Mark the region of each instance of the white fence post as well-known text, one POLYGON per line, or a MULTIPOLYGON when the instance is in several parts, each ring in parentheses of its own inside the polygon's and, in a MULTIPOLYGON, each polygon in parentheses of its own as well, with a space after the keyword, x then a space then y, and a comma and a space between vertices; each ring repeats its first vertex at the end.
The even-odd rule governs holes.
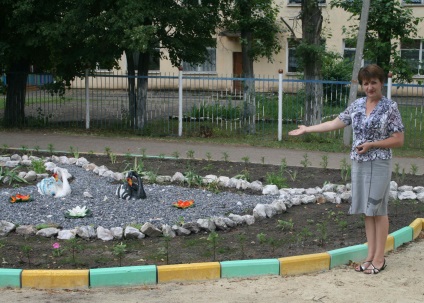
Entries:
POLYGON ((390 99, 391 99, 392 82, 392 74, 390 71, 388 74, 387 89, 387 98, 390 99))
POLYGON ((283 96, 283 69, 279 69, 279 73, 278 90, 278 141, 282 141, 282 112, 283 106, 282 108, 283 96))
POLYGON ((86 69, 85 72, 85 90, 86 108, 86 129, 89 129, 90 127, 90 111, 89 92, 89 69, 86 69))
POLYGON ((179 88, 179 103, 178 122, 178 134, 181 138, 182 134, 182 126, 183 110, 182 112, 183 106, 183 68, 181 65, 179 68, 178 66, 179 74, 179 84, 178 82, 179 88))

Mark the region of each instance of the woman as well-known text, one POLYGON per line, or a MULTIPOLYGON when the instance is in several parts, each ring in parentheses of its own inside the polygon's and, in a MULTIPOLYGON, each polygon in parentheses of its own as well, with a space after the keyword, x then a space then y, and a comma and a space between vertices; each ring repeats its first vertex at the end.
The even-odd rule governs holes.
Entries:
POLYGON ((377 274, 386 268, 386 262, 384 256, 385 246, 389 228, 388 212, 387 208, 388 204, 392 167, 391 161, 392 155, 391 148, 402 146, 404 141, 404 128, 396 102, 388 99, 382 94, 385 76, 383 69, 373 63, 361 69, 358 75, 358 79, 367 97, 359 98, 354 102, 334 120, 311 126, 300 125, 296 130, 290 131, 289 135, 295 136, 315 132, 326 132, 343 128, 348 125, 352 125, 354 138, 350 155, 352 162, 352 202, 349 210, 349 214, 364 214, 366 235, 368 244, 368 257, 361 265, 357 266, 354 270, 368 274, 377 274))

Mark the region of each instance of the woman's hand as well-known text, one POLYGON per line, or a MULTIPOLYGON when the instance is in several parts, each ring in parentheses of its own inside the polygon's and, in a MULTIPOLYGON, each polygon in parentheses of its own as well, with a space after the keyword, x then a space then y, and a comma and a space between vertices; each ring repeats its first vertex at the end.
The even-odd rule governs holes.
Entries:
POLYGON ((359 154, 364 154, 369 150, 372 148, 372 142, 366 142, 357 146, 356 147, 356 152, 359 154))
POLYGON ((298 128, 298 129, 293 130, 288 133, 291 136, 298 136, 303 134, 307 132, 306 131, 307 126, 303 125, 299 125, 298 128))

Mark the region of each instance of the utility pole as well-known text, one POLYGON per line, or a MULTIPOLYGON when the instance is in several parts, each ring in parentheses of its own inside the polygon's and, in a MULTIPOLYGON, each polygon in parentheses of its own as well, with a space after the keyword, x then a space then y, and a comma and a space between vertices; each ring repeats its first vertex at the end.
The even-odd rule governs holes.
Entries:
MULTIPOLYGON (((349 98, 348 105, 355 101, 357 97, 358 83, 358 73, 361 67, 363 57, 363 53, 367 24, 370 6, 370 0, 363 0, 359 29, 357 40, 352 77, 350 88, 349 98)), ((351 126, 344 128, 344 133, 343 137, 344 145, 347 146, 351 144, 351 137, 352 131, 351 126)))

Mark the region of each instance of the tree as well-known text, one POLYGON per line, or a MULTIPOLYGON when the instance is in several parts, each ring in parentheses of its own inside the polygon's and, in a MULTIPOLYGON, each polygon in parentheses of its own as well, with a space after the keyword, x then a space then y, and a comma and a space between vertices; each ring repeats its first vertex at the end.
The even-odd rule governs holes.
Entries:
POLYGON ((39 1, 17 0, 0 0, 0 66, 5 71, 7 79, 7 90, 4 123, 6 127, 19 127, 25 124, 25 100, 27 76, 31 65, 42 71, 50 71, 59 79, 68 83, 77 76, 83 75, 86 68, 94 69, 99 62, 110 67, 117 63, 115 58, 119 57, 115 48, 110 45, 104 35, 106 29, 102 13, 106 8, 103 1, 89 0, 82 2, 74 0, 45 0, 39 1))
POLYGON ((131 124, 135 129, 142 129, 146 122, 146 114, 148 79, 149 64, 151 57, 157 53, 162 58, 168 58, 174 66, 178 67, 183 61, 195 64, 203 63, 208 56, 207 47, 216 47, 216 40, 214 36, 219 19, 218 8, 219 2, 210 0, 187 0, 183 1, 169 0, 145 0, 141 1, 135 0, 112 0, 112 8, 107 12, 109 20, 110 38, 125 53, 128 65, 129 101, 131 124))
POLYGON ((322 83, 314 82, 318 80, 322 80, 322 66, 323 54, 325 50, 322 41, 321 35, 323 19, 318 0, 302 0, 301 7, 302 33, 302 40, 296 49, 296 54, 300 57, 304 72, 305 86, 305 110, 303 123, 306 125, 313 125, 321 122, 322 112, 323 87, 322 83))
MULTIPOLYGON (((244 110, 243 111, 243 122, 248 121, 250 117, 254 124, 255 118, 255 86, 254 77, 255 77, 253 65, 258 59, 264 57, 271 61, 274 54, 277 54, 281 48, 280 36, 281 28, 277 20, 278 8, 271 0, 232 0, 223 2, 221 10, 223 13, 222 28, 229 32, 240 33, 240 40, 242 51, 242 65, 243 73, 242 77, 247 78, 243 83, 244 110)), ((252 133, 255 131, 254 125, 247 124, 244 131, 252 133)))
POLYGON ((105 68, 115 67, 124 51, 128 60, 130 84, 130 99, 129 103, 134 127, 141 130, 146 120, 147 78, 150 55, 160 47, 161 57, 167 56, 176 67, 184 60, 193 63, 203 62, 207 56, 207 47, 216 47, 216 40, 213 36, 219 19, 218 10, 219 2, 211 0, 163 0, 159 1, 147 0, 142 1, 132 0, 88 0, 83 2, 75 0, 42 0, 38 1, 20 0, 0 0, 1 33, 0 42, 0 64, 6 71, 8 87, 6 102, 4 126, 22 126, 26 120, 24 112, 26 81, 30 65, 36 65, 40 70, 52 72, 57 78, 58 82, 68 84, 76 77, 83 77, 86 69, 94 70, 98 64, 105 68), (135 70, 138 70, 137 85, 138 94, 134 92, 135 86, 135 70), (138 62, 135 67, 134 53, 138 62))
MULTIPOLYGON (((397 0, 372 0, 370 6, 364 50, 364 58, 379 65, 388 73, 389 71, 393 72, 394 78, 400 81, 412 81, 413 73, 408 63, 400 57, 398 50, 400 40, 410 39, 417 36, 417 27, 423 18, 414 17, 412 9, 407 7, 402 6, 401 1, 397 0)), ((361 14, 362 4, 362 0, 343 1, 345 0, 334 0, 330 3, 332 7, 339 7, 353 14, 349 20, 353 20, 358 21, 343 30, 350 38, 355 39, 358 31, 360 14, 361 14)))

